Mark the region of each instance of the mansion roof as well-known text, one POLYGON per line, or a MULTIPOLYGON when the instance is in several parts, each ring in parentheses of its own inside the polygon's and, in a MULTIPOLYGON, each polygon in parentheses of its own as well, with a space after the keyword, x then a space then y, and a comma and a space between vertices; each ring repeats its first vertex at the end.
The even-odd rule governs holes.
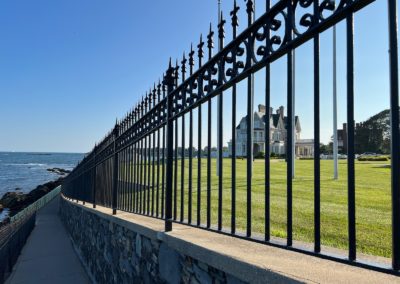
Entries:
MULTIPOLYGON (((278 125, 281 118, 285 129, 287 129, 288 125, 288 117, 284 115, 284 109, 282 105, 277 111, 278 112, 274 114, 272 108, 270 108, 269 117, 270 120, 272 120, 272 124, 274 128, 278 128, 278 125)), ((268 119, 267 115, 265 112, 265 106, 261 105, 258 106, 259 110, 259 111, 254 112, 254 116, 258 116, 259 119, 265 124, 265 123, 269 123, 267 119, 268 119)), ((247 122, 247 115, 242 118, 242 119, 239 124, 236 128, 239 129, 241 124, 244 119, 245 123, 247 122)), ((295 115, 295 125, 299 125, 299 117, 295 115)), ((254 127, 255 130, 262 130, 265 128, 260 128, 254 127)))

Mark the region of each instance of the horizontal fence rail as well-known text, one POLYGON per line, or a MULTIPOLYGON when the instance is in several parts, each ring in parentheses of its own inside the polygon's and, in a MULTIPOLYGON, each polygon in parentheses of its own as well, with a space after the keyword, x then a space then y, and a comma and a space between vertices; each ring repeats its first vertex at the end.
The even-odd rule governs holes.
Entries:
MULTIPOLYGON (((240 9, 235 0, 231 15, 232 39, 225 45, 225 29, 226 21, 221 13, 217 31, 218 49, 214 56, 214 32, 211 25, 208 35, 198 43, 196 53, 192 44, 190 52, 174 65, 170 62, 162 82, 154 85, 145 96, 85 157, 65 180, 62 187, 63 194, 68 198, 111 208, 114 215, 119 210, 164 219, 166 232, 172 230, 174 222, 197 227, 335 260, 396 274, 400 268, 400 184, 398 73, 397 21, 396 1, 388 0, 389 10, 388 15, 390 52, 391 152, 392 226, 392 268, 359 262, 357 258, 355 186, 354 108, 354 15, 374 0, 305 0, 279 1, 273 6, 266 0, 266 12, 255 20, 255 1, 246 0, 247 27, 239 34, 238 13, 240 9), (260 71, 265 71, 265 108, 269 111, 271 104, 271 64, 282 57, 286 57, 286 97, 288 110, 287 125, 287 149, 293 149, 295 120, 294 98, 295 49, 310 41, 313 47, 314 153, 313 250, 301 249, 293 246, 293 167, 287 166, 286 175, 286 231, 284 244, 272 240, 271 226, 270 173, 272 167, 269 147, 265 147, 264 174, 264 236, 254 235, 253 164, 253 142, 259 137, 254 137, 254 75, 260 71), (320 34, 341 22, 345 22, 346 38, 347 146, 347 158, 348 257, 333 257, 321 252, 320 109, 320 34), (235 158, 230 161, 230 192, 225 191, 224 176, 226 172, 223 154, 223 121, 227 116, 232 123, 231 130, 235 134, 238 121, 236 116, 237 106, 237 87, 239 83, 246 84, 246 142, 245 195, 245 228, 242 234, 238 228, 238 166, 235 158), (218 131, 216 164, 217 178, 212 172, 212 125, 216 123, 218 131), (231 109, 227 111, 223 105, 225 96, 230 96, 232 103, 231 109), (217 117, 213 117, 212 107, 215 103, 214 96, 217 100, 217 117)), ((266 146, 271 144, 270 128, 266 122, 265 135, 262 139, 266 146)), ((232 158, 236 156, 237 147, 236 135, 232 134, 232 158)), ((286 156, 287 165, 291 164, 295 158, 293 151, 288 150, 286 156)))

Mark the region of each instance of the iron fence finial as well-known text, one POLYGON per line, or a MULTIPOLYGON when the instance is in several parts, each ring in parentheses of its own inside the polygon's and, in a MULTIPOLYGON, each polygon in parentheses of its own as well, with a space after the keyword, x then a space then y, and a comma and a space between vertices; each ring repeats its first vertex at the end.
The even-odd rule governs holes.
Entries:
POLYGON ((198 47, 198 52, 199 62, 200 60, 199 65, 201 65, 201 59, 202 59, 204 55, 204 51, 203 48, 204 44, 202 34, 200 36, 200 41, 197 47, 198 47))
POLYGON ((185 52, 183 52, 183 57, 181 62, 181 66, 182 78, 184 78, 186 73, 186 66, 187 60, 185 54, 185 52))
POLYGON ((189 55, 189 61, 190 71, 190 75, 194 74, 193 73, 194 61, 194 55, 195 53, 193 49, 193 43, 191 43, 191 45, 189 55))
POLYGON ((161 85, 162 87, 161 82, 161 80, 159 79, 157 87, 157 94, 158 102, 160 102, 161 94, 161 85))
POLYGON ((218 25, 218 35, 220 39, 225 38, 225 31, 224 26, 226 22, 227 21, 223 19, 223 13, 221 10, 220 19, 220 23, 218 25))
POLYGON ((163 95, 165 98, 165 93, 170 91, 167 90, 167 86, 171 86, 174 85, 175 81, 175 76, 176 68, 174 67, 172 67, 172 59, 170 58, 169 66, 165 74, 165 75, 162 76, 164 77, 163 84, 163 95))
POLYGON ((254 12, 254 1, 252 0, 245 0, 246 3, 247 1, 246 8, 247 8, 246 11, 249 15, 250 14, 254 12))
POLYGON ((214 44, 213 40, 214 32, 212 29, 212 25, 210 22, 209 33, 207 37, 207 46, 209 50, 210 54, 211 54, 212 49, 214 48, 214 44))
POLYGON ((164 72, 162 76, 163 80, 162 83, 162 87, 163 99, 165 98, 166 94, 166 85, 165 81, 166 79, 166 75, 164 72))
POLYGON ((178 63, 178 59, 176 59, 174 71, 175 86, 177 87, 178 85, 179 79, 178 81, 179 77, 179 71, 180 67, 178 63))
POLYGON ((154 81, 153 92, 153 102, 155 105, 156 100, 157 90, 156 84, 154 81))
POLYGON ((147 91, 146 90, 145 101, 145 109, 146 113, 148 110, 147 110, 149 99, 147 91))
POLYGON ((236 0, 234 0, 234 5, 233 9, 230 13, 232 21, 232 23, 231 23, 234 28, 237 28, 235 27, 239 26, 239 22, 237 14, 240 9, 240 8, 237 4, 236 0))
POLYGON ((148 95, 149 109, 150 110, 152 102, 152 91, 150 87, 148 95))
POLYGON ((119 127, 118 118, 116 118, 116 122, 114 128, 112 132, 115 138, 116 137, 117 137, 119 133, 119 127))

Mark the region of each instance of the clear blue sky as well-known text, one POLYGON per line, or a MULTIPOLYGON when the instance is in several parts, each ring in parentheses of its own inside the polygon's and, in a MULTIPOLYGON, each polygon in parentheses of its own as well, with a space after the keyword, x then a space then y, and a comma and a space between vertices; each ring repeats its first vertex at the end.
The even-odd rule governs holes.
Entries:
MULTIPOLYGON (((215 25, 217 18, 217 0, 153 0, 143 1, 121 0, 116 1, 96 0, 2 0, 0 7, 0 151, 34 151, 87 152, 113 126, 116 117, 121 117, 161 76, 166 69, 169 57, 181 59, 183 51, 188 51, 192 41, 197 45, 200 33, 207 33, 210 20, 215 25)), ((355 22, 356 121, 363 120, 389 106, 388 87, 387 1, 379 0, 357 14, 355 22)), ((297 51, 296 114, 300 116, 303 129, 302 138, 312 138, 312 77, 312 46, 309 42, 297 51)), ((331 107, 332 88, 331 83, 331 30, 321 35, 321 43, 322 141, 327 142, 332 134, 331 107)), ((345 106, 345 25, 339 24, 338 33, 339 126, 346 119, 345 106)), ((272 106, 286 105, 285 57, 272 65, 272 106)), ((256 76, 256 92, 255 105, 263 101, 263 71, 256 76)), ((245 99, 244 85, 240 84, 238 118, 245 114, 245 99)), ((241 30, 245 27, 245 2, 240 0, 241 30)), ((224 144, 231 138, 230 120, 225 121, 224 144)), ((225 14, 231 10, 233 0, 222 0, 225 14)), ((230 113, 230 92, 225 95, 225 114, 230 113)), ((257 16, 264 12, 264 1, 257 1, 257 16)), ((226 41, 230 39, 231 35, 228 28, 226 41)))

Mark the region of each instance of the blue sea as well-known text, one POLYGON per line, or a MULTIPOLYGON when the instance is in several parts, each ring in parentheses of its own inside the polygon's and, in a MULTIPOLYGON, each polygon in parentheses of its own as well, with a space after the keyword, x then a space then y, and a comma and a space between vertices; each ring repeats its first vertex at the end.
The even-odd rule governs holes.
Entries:
POLYGON ((48 172, 47 169, 56 167, 66 169, 71 171, 84 156, 84 154, 60 153, 40 153, 6 152, 0 152, 0 199, 6 192, 16 190, 18 187, 18 190, 25 193, 30 191, 39 185, 56 179, 60 177, 60 175, 48 172))

